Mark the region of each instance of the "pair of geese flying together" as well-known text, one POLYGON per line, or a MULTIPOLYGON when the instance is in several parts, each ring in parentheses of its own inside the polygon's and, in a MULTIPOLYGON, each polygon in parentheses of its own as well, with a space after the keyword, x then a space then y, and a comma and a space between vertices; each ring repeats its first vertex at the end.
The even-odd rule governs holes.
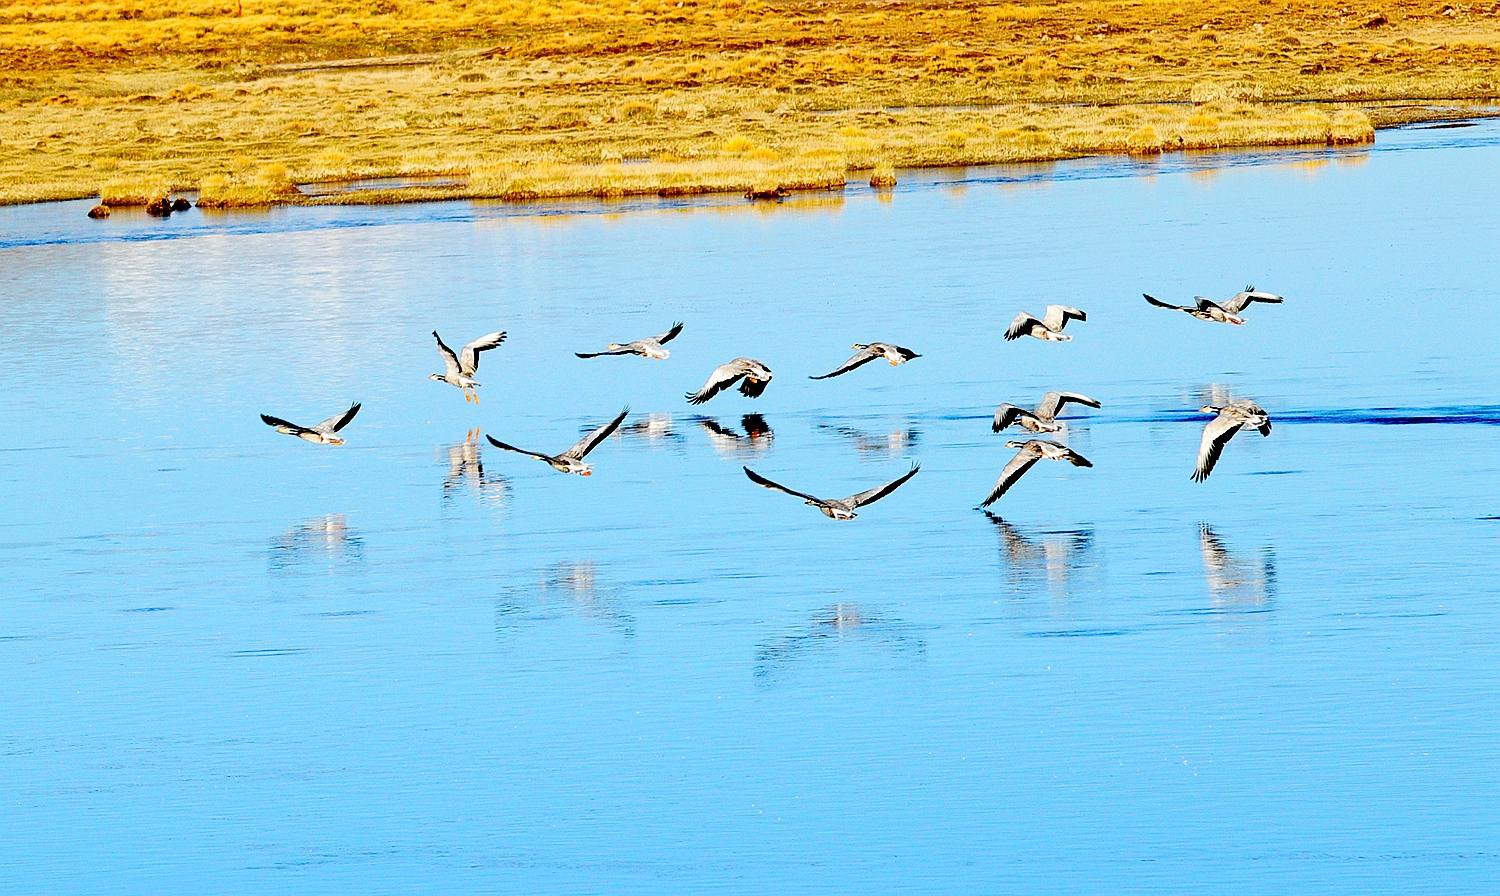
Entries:
MULTIPOLYGON (((702 404, 740 381, 739 391, 747 397, 756 398, 764 392, 772 377, 772 371, 764 363, 754 359, 741 357, 716 368, 699 391, 685 395, 689 402, 695 405, 702 404)), ((810 379, 821 380, 839 376, 879 358, 884 358, 895 367, 921 356, 912 350, 889 343, 877 342, 868 344, 855 344, 852 348, 858 352, 833 372, 820 376, 811 376, 810 379)))
POLYGON ((1254 286, 1249 286, 1224 303, 1217 303, 1202 296, 1194 296, 1195 306, 1180 306, 1161 301, 1148 294, 1142 294, 1149 304, 1165 309, 1181 311, 1201 320, 1239 325, 1245 323, 1241 313, 1251 304, 1257 302, 1272 304, 1283 303, 1283 297, 1267 292, 1255 290, 1254 286))

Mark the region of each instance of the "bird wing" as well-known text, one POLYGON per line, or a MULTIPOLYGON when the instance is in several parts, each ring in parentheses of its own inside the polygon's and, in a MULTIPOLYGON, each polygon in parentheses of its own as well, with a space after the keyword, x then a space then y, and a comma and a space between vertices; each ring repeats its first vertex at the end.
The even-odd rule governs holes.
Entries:
POLYGON ((480 353, 498 346, 505 340, 507 334, 503 331, 499 331, 478 338, 465 345, 459 357, 460 370, 465 375, 471 375, 477 371, 480 353))
POLYGON ((1062 331, 1069 319, 1076 319, 1082 321, 1086 321, 1086 314, 1078 309, 1067 306, 1057 305, 1048 305, 1043 325, 1054 331, 1062 331))
POLYGON ((617 429, 628 414, 630 409, 627 405, 613 420, 595 430, 565 452, 562 456, 575 458, 581 460, 601 442, 608 437, 617 429))
POLYGON ((1200 524, 1200 546, 1205 566, 1212 571, 1222 571, 1228 568, 1230 558, 1217 535, 1208 524, 1200 524))
POLYGON ((1028 334, 1032 326, 1043 323, 1023 310, 1015 317, 1005 335, 1007 341, 1016 339, 1028 334))
POLYGON ((809 379, 820 380, 835 377, 868 363, 881 355, 881 351, 873 347, 867 347, 854 355, 831 373, 820 376, 810 376, 809 379))
POLYGON ((739 434, 720 425, 715 419, 706 417, 699 417, 695 419, 703 428, 713 435, 722 437, 726 437, 737 441, 742 438, 739 434))
POLYGON ((896 351, 906 360, 908 361, 921 356, 914 351, 904 347, 899 346, 895 346, 896 351))
POLYGON ((856 508, 873 503, 894 491, 918 473, 920 464, 914 464, 910 471, 897 479, 872 489, 857 494, 845 499, 845 503, 856 508))
POLYGON ((1191 478, 1195 481, 1201 482, 1207 478, 1216 464, 1225 445, 1243 425, 1243 421, 1221 414, 1205 426, 1200 447, 1196 469, 1191 478))
POLYGON ((301 430, 305 428, 280 418, 264 414, 259 415, 264 423, 270 426, 277 427, 287 427, 292 429, 301 430))
POLYGON ((825 504, 823 500, 811 495, 793 490, 772 481, 754 472, 747 467, 743 467, 746 474, 752 481, 767 488, 788 494, 816 504, 825 504))
POLYGON ((1283 296, 1255 290, 1252 288, 1238 293, 1222 305, 1224 309, 1233 313, 1239 312, 1253 302, 1273 303, 1283 303, 1283 296))
POLYGON ((1017 406, 1007 403, 1002 403, 996 410, 992 426, 992 432, 1000 432, 1014 423, 1023 416, 1033 416, 1027 411, 1017 406))
POLYGON ((1054 420, 1056 416, 1067 403, 1076 403, 1095 408, 1102 407, 1099 402, 1078 393, 1066 392, 1050 392, 1045 395, 1043 400, 1035 412, 1036 416, 1044 420, 1054 420))
POLYGON ((680 334, 684 324, 680 321, 674 323, 668 331, 655 337, 655 341, 659 344, 663 344, 670 341, 680 334))
POLYGON ((432 334, 436 340, 438 348, 444 359, 446 368, 447 375, 452 376, 457 376, 461 375, 461 367, 457 356, 441 339, 436 330, 432 334))
POLYGON ((986 507, 998 500, 1017 480, 1039 460, 1040 455, 1024 446, 1003 468, 995 485, 981 506, 986 507))
POLYGON ((574 352, 577 357, 586 359, 604 356, 609 356, 630 354, 634 353, 633 343, 613 349, 609 349, 599 352, 590 353, 574 352))
POLYGON ((1066 453, 1064 459, 1075 466, 1084 467, 1093 467, 1092 463, 1081 455, 1071 449, 1065 449, 1066 453))
POLYGON ((739 391, 747 397, 756 398, 763 394, 771 379, 769 373, 764 379, 752 379, 748 373, 746 379, 740 384, 739 391))
POLYGON ((1173 310, 1183 311, 1185 312, 1193 310, 1187 307, 1176 305, 1161 301, 1148 294, 1143 294, 1144 298, 1152 305, 1158 307, 1173 310))
POLYGON ((688 393, 687 398, 691 404, 702 404, 733 384, 741 377, 745 375, 744 369, 734 362, 718 366, 711 374, 704 386, 696 393, 688 393))
POLYGON ((1206 311, 1210 309, 1217 309, 1232 314, 1235 310, 1202 296, 1194 296, 1197 309, 1201 311, 1206 311))
POLYGON ((361 403, 354 403, 348 410, 327 419, 316 425, 313 429, 319 431, 336 433, 346 426, 355 416, 360 411, 361 403))
POLYGON ((500 441, 496 439, 492 436, 486 435, 486 439, 497 448, 522 454, 537 459, 547 461, 553 460, 552 456, 534 452, 519 448, 500 441))

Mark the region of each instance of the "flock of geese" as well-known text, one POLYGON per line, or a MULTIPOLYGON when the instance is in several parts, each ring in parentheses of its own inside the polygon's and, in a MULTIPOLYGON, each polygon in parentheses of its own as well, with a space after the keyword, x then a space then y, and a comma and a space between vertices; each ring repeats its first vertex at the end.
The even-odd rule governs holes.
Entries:
MULTIPOLYGON (((1232 400, 1221 406, 1205 405, 1200 412, 1214 416, 1204 428, 1192 479, 1200 483, 1209 476, 1228 442, 1246 425, 1267 437, 1272 430, 1268 414, 1251 400, 1232 400)), ((1047 393, 1033 411, 1005 402, 994 413, 991 430, 997 434, 1015 426, 1039 435, 1066 432, 1066 426, 1057 416, 1070 403, 1098 409, 1102 403, 1076 392, 1056 391, 1047 393)), ((988 507, 1002 497, 1038 460, 1064 461, 1078 467, 1093 467, 1091 462, 1062 443, 1045 437, 1005 443, 1017 452, 1001 471, 997 480, 980 507, 988 507)), ((466 343, 457 354, 432 331, 446 369, 429 377, 461 389, 467 402, 479 403, 477 374, 482 353, 499 347, 506 339, 505 331, 492 332, 466 343)), ((738 384, 738 391, 752 400, 763 394, 774 377, 770 368, 759 360, 741 356, 715 368, 701 388, 684 396, 690 404, 700 405, 738 384)), ((920 472, 915 464, 906 475, 843 499, 823 498, 783 486, 746 467, 742 468, 751 482, 801 499, 833 520, 853 520, 859 509, 892 493, 920 472)), ((560 472, 589 476, 593 468, 584 458, 619 428, 631 410, 628 406, 606 423, 557 455, 523 449, 487 436, 494 447, 545 462, 560 472)), ((1253 303, 1280 304, 1283 297, 1249 287, 1221 304, 1198 295, 1191 306, 1173 305, 1144 294, 1151 306, 1184 312, 1203 321, 1243 325, 1243 312, 1253 303)), ((1025 311, 1018 313, 1005 334, 1006 341, 1027 336, 1049 342, 1069 342, 1073 337, 1063 332, 1070 320, 1087 321, 1084 311, 1063 305, 1049 305, 1040 319, 1025 311)), ((362 406, 357 402, 348 409, 313 426, 304 426, 262 413, 261 419, 275 430, 317 444, 344 445, 340 432, 353 420, 362 406)), ((822 380, 838 377, 881 358, 896 367, 921 356, 910 349, 891 343, 854 344, 855 354, 833 371, 809 379, 822 380)), ((677 321, 667 332, 623 344, 612 343, 600 352, 575 352, 580 359, 631 355, 663 361, 671 354, 665 346, 682 332, 684 324, 677 321)))

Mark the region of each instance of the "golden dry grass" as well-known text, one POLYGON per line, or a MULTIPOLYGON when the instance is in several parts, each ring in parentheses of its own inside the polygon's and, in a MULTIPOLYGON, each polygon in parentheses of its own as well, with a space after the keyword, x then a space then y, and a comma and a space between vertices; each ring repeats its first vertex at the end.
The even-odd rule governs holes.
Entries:
POLYGON ((460 174, 460 184, 366 195, 359 202, 454 196, 520 197, 829 185, 851 170, 1050 159, 1096 153, 1367 140, 1373 123, 1432 115, 1431 105, 1494 98, 1500 51, 1500 7, 1272 0, 1119 0, 1069 3, 699 0, 348 0, 309 4, 221 0, 41 0, 0 10, 0 203, 101 194, 109 203, 135 202, 166 189, 202 189, 205 199, 222 206, 308 200, 289 183, 368 176, 460 174))

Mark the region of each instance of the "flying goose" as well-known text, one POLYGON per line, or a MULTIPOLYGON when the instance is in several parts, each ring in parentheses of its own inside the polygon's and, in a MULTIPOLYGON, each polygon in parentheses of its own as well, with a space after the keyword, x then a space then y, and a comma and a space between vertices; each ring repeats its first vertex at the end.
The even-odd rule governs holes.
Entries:
POLYGON ((869 362, 882 357, 890 362, 892 366, 897 366, 920 356, 912 350, 889 343, 878 342, 869 344, 856 344, 851 347, 858 352, 839 367, 830 373, 822 376, 810 376, 809 379, 820 380, 836 377, 855 369, 869 362))
POLYGON ((661 346, 678 336, 684 326, 682 322, 675 322, 668 331, 659 335, 638 340, 625 344, 611 343, 605 351, 591 353, 575 352, 576 357, 585 359, 613 355, 636 355, 653 359, 664 360, 669 357, 669 351, 661 346))
POLYGON ((1278 304, 1283 302, 1283 296, 1257 290, 1252 286, 1247 286, 1245 290, 1238 293, 1229 300, 1220 305, 1223 309, 1232 313, 1239 313, 1255 302, 1278 304))
POLYGON ((851 520, 857 517, 855 510, 860 507, 874 502, 891 493, 911 478, 916 475, 920 467, 914 464, 908 473, 897 479, 877 487, 843 499, 822 499, 805 493, 794 491, 763 477, 746 467, 743 468, 748 477, 754 482, 765 487, 804 499, 805 503, 815 507, 831 519, 842 520, 851 520))
POLYGON ((1023 442, 1015 441, 1007 442, 1007 447, 1018 448, 1018 452, 1004 467, 994 487, 980 506, 986 507, 998 500, 1016 481, 1040 459, 1065 460, 1076 466, 1091 467, 1091 462, 1065 446, 1053 441, 1042 439, 1033 439, 1023 442))
POLYGON ((1069 341, 1072 337, 1061 333, 1069 319, 1086 320, 1085 313, 1075 308, 1059 305, 1048 305, 1043 320, 1039 320, 1027 312, 1020 312, 1013 321, 1005 335, 1007 342, 1028 335, 1046 341, 1069 341))
POLYGON ((1201 413, 1218 415, 1204 427, 1196 469, 1190 478, 1201 483, 1208 477, 1218 460, 1224 447, 1243 426, 1248 425, 1260 432, 1262 436, 1269 436, 1272 428, 1267 413, 1254 402, 1247 400, 1234 400, 1221 407, 1206 405, 1200 409, 1201 413))
POLYGON ((591 476, 591 465, 583 462, 584 457, 618 428, 629 412, 628 406, 611 421, 593 431, 560 455, 554 456, 528 451, 499 441, 492 436, 485 436, 495 447, 529 456, 547 463, 560 472, 577 474, 583 476, 591 476))
POLYGON ((995 412, 991 430, 998 433, 1012 425, 1019 425, 1023 428, 1036 433, 1060 432, 1066 428, 1064 424, 1055 421, 1056 416, 1067 403, 1077 403, 1098 409, 1102 406, 1099 402, 1081 394, 1069 392, 1048 392, 1034 412, 1006 403, 1000 405, 995 412))
POLYGON ((479 400, 473 388, 482 385, 472 379, 478 368, 480 353, 500 345, 506 339, 506 333, 502 331, 483 336, 465 345, 460 353, 456 355, 442 340, 436 330, 431 333, 436 340, 438 348, 445 361, 445 372, 431 374, 430 379, 445 382, 461 389, 464 393, 466 400, 471 400, 477 404, 479 400))
POLYGON ((350 422, 360 410, 361 404, 356 402, 347 410, 311 427, 304 427, 279 418, 264 414, 260 415, 264 423, 275 428, 277 432, 291 435, 316 444, 342 445, 346 441, 336 434, 350 422))
POLYGON ((1229 309, 1201 296, 1195 297, 1195 306, 1179 306, 1161 301, 1148 294, 1142 294, 1151 305, 1162 308, 1181 311, 1201 320, 1239 325, 1243 324, 1243 318, 1229 309))
POLYGON ((750 398, 757 398, 762 394, 772 377, 772 371, 761 362, 750 358, 741 357, 715 368, 705 385, 697 393, 688 393, 686 397, 690 403, 697 405, 705 402, 743 378, 738 391, 750 398))

